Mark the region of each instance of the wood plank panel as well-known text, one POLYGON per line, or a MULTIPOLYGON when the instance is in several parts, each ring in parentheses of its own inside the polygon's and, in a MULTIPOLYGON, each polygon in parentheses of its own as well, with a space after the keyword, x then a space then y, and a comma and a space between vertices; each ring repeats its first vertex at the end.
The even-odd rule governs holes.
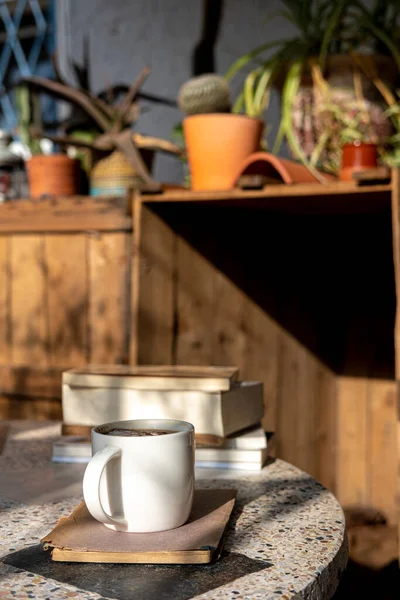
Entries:
POLYGON ((177 307, 177 334, 175 359, 177 364, 200 365, 213 365, 213 337, 212 333, 214 325, 214 293, 216 270, 206 259, 182 238, 177 238, 177 289, 176 293, 177 307))
POLYGON ((134 201, 134 250, 131 299, 132 297, 130 360, 130 364, 173 364, 175 352, 174 346, 175 342, 174 332, 176 324, 176 236, 169 226, 146 206, 142 206, 139 194, 134 201))
POLYGON ((0 236, 0 364, 9 364, 11 359, 11 355, 10 336, 11 332, 10 327, 11 326, 10 301, 11 282, 10 275, 11 270, 10 259, 10 240, 9 236, 0 236))
POLYGON ((62 413, 61 400, 57 399, 42 398, 38 397, 34 399, 17 396, 8 396, 0 395, 0 412, 1 418, 6 420, 10 419, 47 420, 62 420, 62 413))
POLYGON ((397 429, 396 418, 397 412, 396 383, 392 381, 378 380, 369 380, 369 384, 368 451, 367 462, 370 469, 370 502, 373 507, 382 511, 391 523, 397 523, 397 511, 396 507, 398 458, 397 453, 397 429))
POLYGON ((25 396, 35 398, 61 398, 61 382, 63 367, 54 369, 47 367, 15 366, 4 366, 0 365, 0 395, 13 394, 20 396, 25 396))
POLYGON ((369 467, 367 463, 367 446, 370 442, 368 428, 368 383, 366 379, 350 377, 341 377, 338 382, 338 396, 337 400, 338 418, 337 422, 338 432, 337 461, 338 465, 337 480, 337 495, 340 502, 345 506, 359 504, 369 504, 369 467))
POLYGON ((214 290, 215 298, 215 308, 213 325, 212 329, 213 345, 213 364, 220 365, 230 365, 240 367, 242 372, 245 363, 247 346, 246 313, 246 295, 235 285, 220 271, 216 271, 215 276, 214 290))
POLYGON ((320 365, 317 375, 316 410, 316 431, 317 435, 316 452, 316 456, 317 462, 315 476, 321 483, 336 494, 336 473, 338 432, 337 421, 338 416, 337 411, 337 379, 334 373, 323 365, 320 365))
POLYGON ((243 376, 250 380, 259 380, 263 382, 265 411, 262 425, 266 431, 276 431, 277 423, 278 379, 278 366, 279 328, 275 321, 268 316, 263 310, 252 301, 248 300, 245 310, 246 314, 246 326, 247 340, 243 371, 243 376))
POLYGON ((47 317, 46 292, 47 278, 44 250, 44 242, 43 237, 35 235, 11 236, 11 325, 12 329, 11 336, 11 360, 14 365, 29 365, 44 366, 49 363, 48 328, 47 317))
POLYGON ((319 362, 311 353, 304 348, 298 346, 298 385, 296 403, 297 426, 296 429, 296 459, 295 464, 312 475, 316 477, 317 467, 317 455, 318 451, 317 440, 317 390, 319 362))
MULTIPOLYGON (((286 332, 280 331, 280 337, 279 370, 278 374, 277 431, 277 455, 301 468, 315 477, 320 473, 319 455, 320 447, 319 415, 321 386, 320 375, 329 373, 328 369, 322 365, 318 359, 286 332)), ((325 476, 332 478, 332 464, 325 465, 325 476)))
POLYGON ((88 351, 88 273, 87 240, 86 236, 77 234, 61 234, 59 235, 47 235, 45 239, 48 276, 48 296, 47 301, 49 321, 50 355, 50 366, 67 366, 76 367, 86 364, 89 356, 88 351))
POLYGON ((278 386, 277 419, 277 443, 276 448, 277 452, 277 456, 295 464, 297 460, 297 405, 299 378, 299 370, 300 366, 298 358, 298 352, 296 347, 287 336, 281 335, 279 342, 278 365, 279 363, 278 386))
POLYGON ((96 364, 128 363, 129 330, 127 325, 129 321, 130 264, 131 256, 131 235, 123 233, 109 233, 89 236, 88 240, 89 252, 89 362, 96 364))

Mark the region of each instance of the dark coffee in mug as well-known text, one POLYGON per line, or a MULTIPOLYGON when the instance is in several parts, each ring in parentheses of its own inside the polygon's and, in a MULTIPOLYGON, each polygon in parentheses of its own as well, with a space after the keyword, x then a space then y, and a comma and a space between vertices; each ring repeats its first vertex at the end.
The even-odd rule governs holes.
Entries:
POLYGON ((175 433, 177 432, 172 430, 158 429, 132 429, 126 428, 116 427, 105 431, 100 431, 101 434, 108 435, 126 437, 134 437, 157 436, 169 434, 175 433))

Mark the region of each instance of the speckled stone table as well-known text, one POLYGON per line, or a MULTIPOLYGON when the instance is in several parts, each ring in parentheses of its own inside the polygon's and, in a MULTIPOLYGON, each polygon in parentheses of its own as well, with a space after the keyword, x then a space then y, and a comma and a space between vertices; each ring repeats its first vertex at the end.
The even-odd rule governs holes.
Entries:
POLYGON ((185 600, 189 598, 213 600, 292 599, 329 600, 335 591, 347 560, 347 545, 343 512, 336 499, 310 476, 281 460, 276 460, 257 473, 201 469, 196 474, 198 487, 208 488, 235 487, 238 491, 237 502, 226 536, 224 553, 217 563, 208 566, 104 565, 53 563, 38 542, 55 524, 60 516, 67 516, 81 499, 81 482, 85 466, 50 463, 51 442, 60 435, 60 425, 56 423, 13 422, 0 459, 0 539, 2 560, 0 564, 0 598, 59 600, 69 598, 84 599, 153 600, 185 600))

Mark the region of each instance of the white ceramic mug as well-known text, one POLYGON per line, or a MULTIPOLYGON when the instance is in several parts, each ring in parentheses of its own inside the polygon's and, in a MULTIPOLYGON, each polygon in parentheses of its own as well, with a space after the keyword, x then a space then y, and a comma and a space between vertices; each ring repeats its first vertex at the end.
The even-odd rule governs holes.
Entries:
POLYGON ((194 490, 194 464, 195 442, 193 425, 183 421, 160 419, 149 419, 112 422, 95 427, 92 431, 92 458, 87 466, 83 481, 83 494, 88 509, 93 517, 111 529, 127 532, 151 532, 168 530, 181 526, 188 519, 192 506, 194 490), (127 437, 105 433, 115 428, 134 429, 159 429, 172 431, 172 433, 153 436, 127 437))

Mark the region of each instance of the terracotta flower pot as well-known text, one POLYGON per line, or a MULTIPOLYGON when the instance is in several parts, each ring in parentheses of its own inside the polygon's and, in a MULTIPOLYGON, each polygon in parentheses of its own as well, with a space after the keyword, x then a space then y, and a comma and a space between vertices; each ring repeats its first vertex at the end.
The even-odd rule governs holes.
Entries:
POLYGON ((65 196, 77 194, 79 190, 79 169, 79 164, 77 160, 61 154, 54 154, 52 155, 34 155, 26 163, 30 192, 30 197, 40 197, 44 195, 61 196, 65 196))
POLYGON ((369 169, 373 169, 377 167, 377 148, 376 144, 357 141, 349 144, 344 144, 342 148, 342 163, 339 175, 339 178, 344 181, 351 181, 353 173, 369 169))
POLYGON ((186 118, 183 123, 186 147, 191 176, 191 189, 196 190, 223 190, 232 189, 241 166, 247 157, 258 150, 264 125, 262 121, 242 115, 218 113, 193 115, 186 118))

